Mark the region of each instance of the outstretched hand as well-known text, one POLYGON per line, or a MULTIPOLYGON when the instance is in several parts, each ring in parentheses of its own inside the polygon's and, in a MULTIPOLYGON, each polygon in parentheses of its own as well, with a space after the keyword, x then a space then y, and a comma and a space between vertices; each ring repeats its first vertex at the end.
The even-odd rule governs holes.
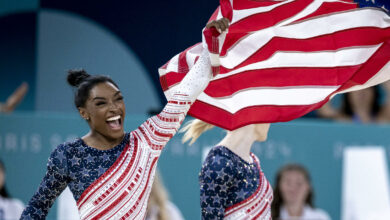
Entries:
POLYGON ((21 102, 28 90, 28 84, 25 82, 23 82, 8 98, 5 104, 0 108, 0 112, 6 112, 8 113, 13 111, 20 102, 21 102))
POLYGON ((222 19, 212 21, 207 24, 206 27, 207 28, 215 27, 218 32, 221 33, 228 29, 229 25, 229 20, 226 18, 220 18, 222 19))

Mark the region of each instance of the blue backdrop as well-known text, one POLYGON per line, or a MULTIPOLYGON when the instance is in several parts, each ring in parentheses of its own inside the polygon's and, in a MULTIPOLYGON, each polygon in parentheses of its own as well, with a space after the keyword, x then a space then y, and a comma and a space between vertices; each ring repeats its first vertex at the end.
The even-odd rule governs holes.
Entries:
MULTIPOLYGON (((81 1, 71 0, 58 0, 54 1, 46 0, 0 0, 0 30, 4 33, 0 35, 0 102, 5 100, 8 95, 23 81, 27 81, 31 87, 19 110, 30 110, 72 112, 71 90, 65 83, 65 73, 67 69, 83 67, 92 73, 110 74, 118 83, 122 90, 128 94, 128 105, 132 104, 130 100, 138 104, 129 109, 129 113, 144 113, 151 109, 159 108, 165 103, 165 99, 160 88, 157 69, 168 61, 173 56, 201 40, 201 31, 210 16, 219 4, 219 0, 170 0, 133 1, 113 0, 109 2, 88 0, 81 1), (140 90, 144 93, 142 97, 137 95, 140 90)), ((361 6, 375 6, 390 9, 390 0, 358 0, 361 6)))
MULTIPOLYGON (((70 68, 83 67, 93 73, 111 74, 126 95, 126 102, 128 113, 127 130, 132 130, 146 119, 142 114, 151 109, 158 108, 165 103, 158 79, 157 69, 177 53, 201 40, 201 30, 218 4, 218 0, 192 0, 188 1, 172 0, 130 1, 114 0, 110 1, 42 0, 0 0, 0 79, 0 102, 5 101, 6 97, 23 81, 27 81, 31 89, 18 109, 35 112, 0 116, 0 156, 5 162, 8 169, 8 186, 12 195, 27 202, 36 188, 45 171, 45 165, 51 149, 66 140, 82 135, 87 131, 87 126, 74 112, 71 89, 65 83, 65 71, 70 68), (53 113, 41 113, 49 111, 53 113)), ((339 219, 340 211, 342 150, 349 145, 380 145, 386 149, 389 157, 390 145, 388 133, 389 126, 360 125, 305 121, 272 125, 268 142, 254 146, 253 150, 261 159, 264 171, 272 183, 276 170, 283 164, 291 161, 304 163, 313 175, 317 205, 330 213, 333 219, 339 219)), ((159 163, 166 184, 174 201, 184 213, 186 219, 199 219, 199 205, 197 175, 200 167, 202 154, 224 135, 223 131, 216 129, 207 133, 192 147, 183 146, 178 135, 167 146, 159 163)), ((390 0, 358 0, 362 6, 375 6, 390 8, 390 0)), ((53 208, 48 219, 55 219, 55 208, 53 208)))
MULTIPOLYGON (((388 159, 390 155, 390 137, 388 133, 390 126, 386 125, 367 125, 345 124, 302 120, 293 122, 273 124, 270 129, 268 141, 261 143, 256 143, 252 150, 260 159, 263 170, 273 185, 274 176, 278 168, 288 162, 298 162, 304 164, 311 173, 315 191, 315 199, 316 205, 328 211, 333 219, 340 219, 342 164, 342 157, 343 149, 348 146, 381 146, 386 149, 388 159)), ((37 188, 46 170, 45 166, 49 155, 53 148, 63 142, 85 134, 88 129, 86 123, 76 114, 33 113, 35 114, 17 114, 6 116, 0 116, 0 157, 4 160, 7 167, 7 185, 11 194, 27 203, 30 198, 37 188)), ((180 143, 181 134, 177 135, 168 143, 159 161, 158 167, 161 171, 165 184, 169 191, 173 201, 182 211, 186 219, 199 219, 200 215, 198 177, 203 155, 207 154, 207 149, 217 143, 224 136, 225 132, 219 129, 214 129, 204 134, 191 148, 180 143)), ((145 120, 144 116, 128 115, 125 127, 127 131, 133 130, 145 120)), ((55 219, 56 207, 51 209, 48 219, 55 219)))

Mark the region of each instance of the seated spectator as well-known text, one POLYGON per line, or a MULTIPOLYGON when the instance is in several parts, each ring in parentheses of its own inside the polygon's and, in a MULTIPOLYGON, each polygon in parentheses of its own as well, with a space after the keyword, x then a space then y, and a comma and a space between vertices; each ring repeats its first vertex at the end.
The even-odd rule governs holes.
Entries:
POLYGON ((12 220, 19 219, 23 211, 24 207, 23 203, 20 200, 16 199, 10 198, 10 196, 6 189, 5 184, 6 177, 4 164, 0 160, 0 220, 12 220))
POLYGON ((390 81, 384 83, 379 86, 372 87, 362 90, 351 92, 343 95, 342 102, 339 106, 339 108, 332 106, 332 101, 325 104, 322 108, 318 109, 316 113, 319 117, 341 121, 352 121, 358 123, 390 123, 390 81))
POLYGON ((329 215, 323 210, 315 208, 313 202, 314 193, 311 184, 309 173, 304 167, 298 164, 287 164, 278 171, 276 178, 276 183, 274 189, 274 199, 271 206, 272 219, 277 220, 330 220, 329 215))

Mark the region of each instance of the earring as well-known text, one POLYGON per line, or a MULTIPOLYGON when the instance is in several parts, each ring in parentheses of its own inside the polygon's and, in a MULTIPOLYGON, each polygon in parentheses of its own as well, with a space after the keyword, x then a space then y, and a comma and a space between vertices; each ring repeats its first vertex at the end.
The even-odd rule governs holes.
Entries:
POLYGON ((88 116, 87 118, 84 119, 88 121, 89 119, 89 118, 88 116))

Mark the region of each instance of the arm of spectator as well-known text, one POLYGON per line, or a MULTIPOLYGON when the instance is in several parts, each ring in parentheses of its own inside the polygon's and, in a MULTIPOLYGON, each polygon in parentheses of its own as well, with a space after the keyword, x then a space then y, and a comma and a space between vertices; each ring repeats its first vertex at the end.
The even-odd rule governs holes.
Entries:
POLYGON ((350 120, 347 115, 344 114, 339 110, 335 108, 333 108, 329 101, 317 110, 319 117, 328 119, 332 119, 342 121, 346 121, 350 120))
POLYGON ((6 102, 4 103, 0 109, 0 112, 6 112, 8 113, 13 111, 20 102, 21 102, 28 90, 28 84, 25 82, 23 82, 8 98, 6 102))

